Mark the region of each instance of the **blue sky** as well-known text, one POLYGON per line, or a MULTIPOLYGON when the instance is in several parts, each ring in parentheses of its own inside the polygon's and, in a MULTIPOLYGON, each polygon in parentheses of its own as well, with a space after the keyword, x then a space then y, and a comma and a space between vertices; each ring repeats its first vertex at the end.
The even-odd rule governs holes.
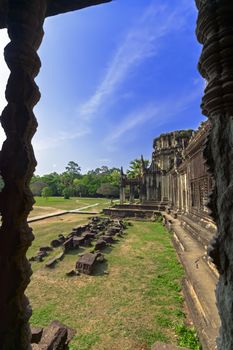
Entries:
MULTIPOLYGON (((41 91, 42 97, 35 110, 39 125, 38 130, 33 139, 33 143, 38 164, 36 174, 43 174, 55 171, 62 172, 70 160, 76 161, 81 167, 83 172, 103 165, 120 167, 122 165, 126 168, 131 160, 143 154, 147 158, 151 158, 153 138, 163 132, 188 128, 196 128, 204 118, 199 108, 204 84, 196 68, 201 49, 195 38, 195 25, 197 13, 193 0, 116 0, 110 3, 50 18, 45 21, 45 36, 39 52, 42 62, 42 67, 39 75, 36 79, 41 91)), ((4 107, 4 89, 8 74, 8 70, 0 56, 0 109, 4 107)), ((8 40, 5 31, 1 31, 0 50, 2 51, 8 40)), ((0 141, 5 138, 0 130, 0 141)))

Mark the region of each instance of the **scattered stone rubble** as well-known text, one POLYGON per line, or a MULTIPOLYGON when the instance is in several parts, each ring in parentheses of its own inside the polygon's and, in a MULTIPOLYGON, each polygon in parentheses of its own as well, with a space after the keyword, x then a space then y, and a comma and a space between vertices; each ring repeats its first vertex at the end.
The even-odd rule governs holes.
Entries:
POLYGON ((85 274, 86 274, 90 275, 93 271, 95 264, 97 260, 98 256, 101 256, 101 253, 84 253, 79 259, 76 264, 76 270, 85 274))
POLYGON ((58 321, 54 320, 49 326, 45 328, 31 328, 32 337, 31 338, 32 350, 68 350, 69 343, 75 334, 75 330, 68 328, 58 321))
POLYGON ((115 238, 120 237, 124 234, 124 230, 128 227, 128 222, 127 224, 121 220, 113 220, 109 218, 92 217, 87 224, 73 228, 71 232, 67 235, 61 234, 50 242, 50 246, 41 247, 36 255, 28 260, 33 261, 42 262, 44 258, 48 256, 50 252, 54 251, 58 248, 62 248, 62 252, 47 262, 45 266, 48 268, 54 268, 58 262, 62 260, 66 254, 81 247, 88 247, 94 245, 93 250, 94 251, 83 254, 79 254, 80 257, 76 264, 75 268, 65 274, 68 276, 76 276, 82 273, 90 275, 93 271, 96 263, 105 261, 107 259, 99 252, 116 241, 115 238))

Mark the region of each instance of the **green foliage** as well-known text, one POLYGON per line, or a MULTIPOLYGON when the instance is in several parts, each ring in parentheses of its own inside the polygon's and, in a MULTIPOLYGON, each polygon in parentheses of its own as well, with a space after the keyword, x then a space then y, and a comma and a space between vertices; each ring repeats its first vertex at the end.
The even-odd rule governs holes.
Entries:
POLYGON ((44 187, 41 192, 42 197, 46 198, 46 199, 51 196, 52 196, 52 192, 51 188, 47 187, 44 187))
MULTIPOLYGON (((93 170, 87 172, 87 174, 81 174, 81 167, 75 161, 69 161, 63 173, 59 174, 55 172, 41 176, 37 175, 34 175, 31 181, 31 189, 34 196, 42 196, 42 192, 45 187, 49 187, 51 191, 51 196, 65 196, 65 198, 69 198, 70 196, 91 197, 98 197, 102 196, 115 197, 119 197, 120 169, 116 168, 117 167, 110 168, 104 165, 93 170)), ((131 178, 139 177, 142 173, 142 166, 148 167, 149 161, 147 160, 136 159, 130 162, 130 167, 126 174, 131 178)), ((136 198, 139 196, 136 192, 136 198)), ((126 193, 127 195, 128 188, 127 187, 126 193)))
POLYGON ((198 338, 197 334, 194 328, 189 328, 184 325, 180 325, 176 327, 176 332, 178 336, 178 345, 182 347, 188 347, 189 349, 196 350, 201 350, 201 345, 198 338))
POLYGON ((144 160, 144 161, 141 159, 134 159, 134 160, 130 162, 130 167, 127 171, 127 174, 129 178, 136 178, 141 176, 143 171, 143 164, 146 168, 149 164, 149 160, 144 160))
POLYGON ((65 188, 63 191, 64 200, 65 199, 69 199, 72 195, 72 189, 68 188, 65 188))
POLYGON ((42 192, 43 188, 47 187, 47 184, 44 182, 39 180, 39 181, 32 182, 30 186, 32 192, 34 196, 41 196, 42 194, 42 192))
POLYGON ((97 190, 97 194, 99 194, 105 197, 109 197, 107 198, 114 197, 118 197, 119 195, 119 188, 116 186, 110 183, 103 183, 97 190))
POLYGON ((70 161, 66 167, 66 169, 67 173, 72 175, 74 178, 79 176, 80 174, 81 168, 78 164, 73 161, 70 161))
POLYGON ((114 168, 108 168, 107 166, 103 166, 94 170, 89 171, 88 173, 83 175, 80 173, 81 169, 77 163, 70 161, 66 167, 66 171, 60 174, 55 172, 42 176, 34 175, 31 181, 31 189, 34 195, 38 196, 42 195, 42 191, 44 187, 49 187, 51 191, 51 196, 64 196, 64 193, 66 198, 71 196, 90 197, 98 197, 103 195, 97 192, 101 185, 106 183, 111 184, 112 188, 113 196, 118 196, 119 189, 120 173, 120 169, 114 168))
POLYGON ((4 182, 2 177, 0 174, 0 193, 4 187, 4 182))

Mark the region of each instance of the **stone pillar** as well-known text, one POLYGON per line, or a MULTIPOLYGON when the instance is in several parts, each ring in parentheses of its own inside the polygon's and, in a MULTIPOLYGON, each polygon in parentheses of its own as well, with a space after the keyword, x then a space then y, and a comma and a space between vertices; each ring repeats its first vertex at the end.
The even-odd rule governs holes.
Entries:
POLYGON ((33 197, 29 187, 30 181, 34 171, 36 163, 31 143, 32 138, 36 130, 37 124, 36 119, 33 113, 33 108, 40 98, 40 94, 34 80, 40 69, 40 61, 36 52, 41 42, 43 35, 43 25, 46 9, 46 0, 8 0, 7 26, 10 42, 5 49, 5 60, 11 72, 6 89, 6 97, 8 104, 1 115, 1 122, 7 137, 0 153, 0 172, 4 180, 5 186, 0 195, 0 211, 2 218, 2 224, 0 230, 0 345, 2 350, 30 350, 30 330, 28 322, 32 312, 24 292, 30 280, 31 272, 30 265, 26 257, 26 252, 33 239, 32 231, 26 221, 33 204, 33 197))
POLYGON ((135 189, 134 185, 130 184, 130 193, 129 200, 130 204, 133 204, 134 202, 135 193, 135 189))
POLYGON ((162 199, 160 199, 164 202, 167 202, 168 200, 168 176, 167 174, 163 174, 162 177, 162 199))
POLYGON ((144 203, 147 197, 146 196, 146 180, 144 177, 141 181, 140 186, 140 202, 143 203, 144 203))
POLYGON ((233 293, 233 0, 220 0, 216 1, 204 0, 196 1, 199 12, 197 27, 197 35, 199 42, 203 44, 203 49, 199 63, 199 69, 203 77, 207 80, 207 84, 202 104, 203 113, 209 117, 211 124, 211 128, 204 154, 211 172, 213 173, 215 181, 215 187, 210 197, 209 208, 211 209, 212 215, 217 224, 218 232, 218 236, 212 241, 212 245, 209 248, 209 253, 217 267, 220 273, 220 277, 216 292, 217 302, 222 324, 218 341, 218 349, 225 350, 233 350, 233 293))
POLYGON ((125 187, 122 185, 121 184, 120 191, 120 203, 122 206, 125 202, 125 187))
POLYGON ((150 199, 150 175, 147 175, 146 178, 146 200, 149 201, 150 199))

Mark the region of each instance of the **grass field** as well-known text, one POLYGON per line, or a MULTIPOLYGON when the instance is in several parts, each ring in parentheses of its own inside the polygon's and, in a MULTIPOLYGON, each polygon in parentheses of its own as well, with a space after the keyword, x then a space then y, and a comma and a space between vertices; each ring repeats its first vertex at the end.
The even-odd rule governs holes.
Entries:
MULTIPOLYGON (((99 268, 94 276, 81 275, 77 277, 67 278, 64 273, 74 268, 80 250, 65 256, 64 260, 53 270, 49 270, 44 267, 46 261, 39 263, 33 263, 34 274, 27 292, 33 308, 32 325, 44 326, 55 318, 78 331, 71 344, 71 350, 149 350, 154 341, 163 341, 181 345, 195 349, 199 348, 191 331, 184 327, 183 298, 180 292, 181 288, 180 281, 183 275, 182 267, 177 261, 176 255, 171 243, 170 235, 159 223, 145 222, 134 222, 122 239, 110 249, 106 250, 107 263, 99 268), (109 271, 107 276, 103 271, 109 271)), ((36 238, 29 252, 28 257, 34 255, 39 246, 47 244, 60 233, 69 232, 71 228, 86 221, 88 215, 71 215, 32 224, 36 238)))
POLYGON ((36 202, 34 206, 33 210, 30 214, 30 217, 36 216, 45 215, 49 213, 53 213, 60 210, 70 210, 83 208, 88 207, 88 208, 82 210, 84 211, 86 210, 90 212, 99 212, 104 208, 110 206, 110 200, 105 198, 87 198, 73 197, 69 199, 65 199, 62 197, 48 197, 47 199, 42 197, 35 197, 36 202))

